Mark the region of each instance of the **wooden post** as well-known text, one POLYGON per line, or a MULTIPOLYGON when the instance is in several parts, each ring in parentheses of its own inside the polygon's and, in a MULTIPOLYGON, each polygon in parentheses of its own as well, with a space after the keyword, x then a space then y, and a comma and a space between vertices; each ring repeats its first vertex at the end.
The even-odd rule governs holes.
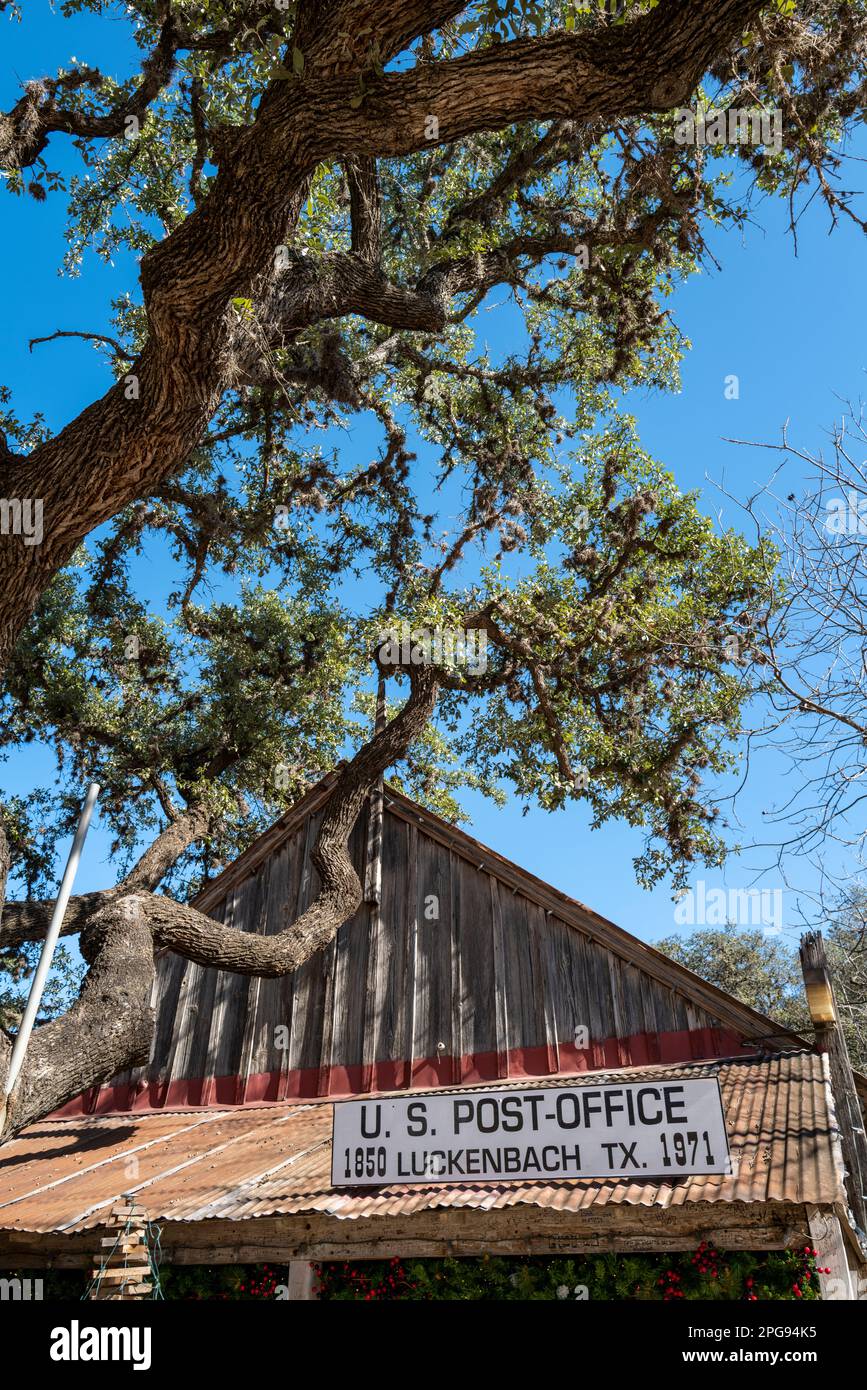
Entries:
POLYGON ((830 1268, 830 1274, 818 1273, 822 1301, 854 1300, 855 1296, 845 1245, 838 1217, 833 1211, 808 1206, 808 1217, 811 1240, 818 1253, 821 1269, 830 1268))
POLYGON ((288 1301, 316 1301, 314 1268, 312 1263, 305 1261, 290 1261, 289 1265, 288 1286, 288 1301))
POLYGON ((867 1234, 867 1135, 845 1037, 839 1021, 839 1014, 821 932, 809 932, 801 938, 800 957, 817 1049, 828 1056, 831 1086, 841 1138, 843 1157, 847 1173, 845 1182, 850 1209, 861 1232, 867 1234))

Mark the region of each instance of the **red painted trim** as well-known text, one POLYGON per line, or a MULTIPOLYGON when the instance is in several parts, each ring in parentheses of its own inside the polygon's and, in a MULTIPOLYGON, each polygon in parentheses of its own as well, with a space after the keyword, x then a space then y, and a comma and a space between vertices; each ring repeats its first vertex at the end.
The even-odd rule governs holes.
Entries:
MULTIPOLYGON (((404 1059, 321 1069, 317 1067, 250 1075, 244 1082, 235 1075, 177 1080, 170 1083, 115 1084, 89 1090, 54 1113, 59 1116, 167 1109, 226 1107, 315 1098, 478 1083, 504 1079, 496 1050, 457 1058, 446 1056, 414 1060, 407 1085, 408 1062, 404 1059)), ((625 1038, 608 1038, 581 1051, 570 1042, 558 1043, 559 1069, 552 1069, 548 1045, 514 1049, 506 1054, 507 1078, 536 1077, 755 1054, 756 1048, 745 1042, 737 1031, 723 1027, 653 1034, 641 1033, 625 1038)))

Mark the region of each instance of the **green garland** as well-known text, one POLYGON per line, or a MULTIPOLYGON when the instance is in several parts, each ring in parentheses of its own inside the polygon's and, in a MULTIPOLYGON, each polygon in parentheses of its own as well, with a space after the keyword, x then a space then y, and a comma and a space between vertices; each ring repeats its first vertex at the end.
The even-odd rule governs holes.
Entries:
POLYGON ((543 1300, 674 1301, 681 1299, 743 1301, 819 1299, 817 1253, 808 1247, 800 1251, 720 1253, 704 1242, 695 1251, 672 1254, 603 1255, 580 1258, 531 1257, 456 1259, 325 1264, 316 1266, 320 1300, 383 1301, 406 1300, 529 1301, 543 1300))
MULTIPOLYGON (((609 1254, 586 1257, 491 1257, 325 1263, 315 1267, 318 1296, 321 1301, 675 1301, 679 1299, 741 1301, 808 1301, 818 1299, 819 1253, 809 1247, 779 1252, 720 1252, 704 1242, 695 1251, 672 1254, 609 1254)), ((161 1271, 162 1293, 167 1300, 273 1301, 287 1298, 288 1271, 284 1266, 262 1265, 164 1266, 161 1271)), ((43 1277, 45 1299, 80 1299, 87 1284, 81 1272, 5 1271, 0 1277, 43 1277)))

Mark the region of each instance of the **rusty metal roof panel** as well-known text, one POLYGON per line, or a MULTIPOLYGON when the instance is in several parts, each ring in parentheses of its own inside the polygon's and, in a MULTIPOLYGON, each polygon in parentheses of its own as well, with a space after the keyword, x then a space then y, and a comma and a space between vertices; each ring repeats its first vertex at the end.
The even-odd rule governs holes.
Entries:
POLYGON ((830 1205, 844 1201, 839 1143, 824 1059, 807 1051, 771 1057, 623 1069, 538 1080, 528 1088, 715 1075, 719 1078, 735 1170, 731 1175, 688 1176, 679 1181, 629 1183, 603 1179, 536 1182, 397 1185, 378 1189, 333 1189, 330 1184, 332 1101, 281 1103, 208 1112, 172 1111, 42 1121, 4 1147, 0 1156, 0 1229, 41 1232, 78 1232, 103 1224, 110 1208, 122 1194, 132 1193, 153 1219, 164 1221, 238 1220, 316 1212, 342 1219, 406 1215, 425 1210, 464 1207, 492 1209, 524 1204, 561 1211, 620 1204, 669 1207, 695 1202, 788 1202, 830 1205))

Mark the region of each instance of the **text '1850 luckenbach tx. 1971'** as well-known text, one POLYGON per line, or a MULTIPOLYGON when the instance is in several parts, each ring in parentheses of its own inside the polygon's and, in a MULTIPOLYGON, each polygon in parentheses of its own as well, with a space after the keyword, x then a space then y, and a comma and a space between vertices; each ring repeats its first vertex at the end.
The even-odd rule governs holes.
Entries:
POLYGON ((548 1178, 650 1177, 731 1172, 731 1163, 719 1086, 714 1077, 661 1082, 466 1091, 343 1102, 334 1106, 332 1181, 335 1186, 386 1185, 393 1183, 458 1183, 468 1180, 534 1180, 548 1178))

